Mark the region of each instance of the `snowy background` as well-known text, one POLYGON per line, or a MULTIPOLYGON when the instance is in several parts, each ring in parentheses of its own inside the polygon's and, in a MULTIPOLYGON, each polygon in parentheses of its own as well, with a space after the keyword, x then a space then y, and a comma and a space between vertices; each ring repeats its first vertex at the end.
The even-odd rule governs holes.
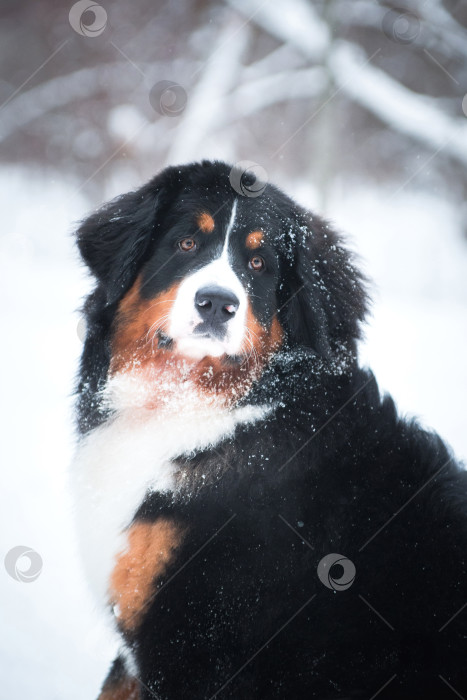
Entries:
POLYGON ((234 162, 245 159, 259 163, 273 181, 304 204, 327 216, 347 237, 373 282, 374 309, 361 350, 362 361, 373 368, 382 387, 392 393, 402 411, 437 429, 462 459, 467 459, 465 400, 467 384, 467 209, 464 203, 467 186, 467 10, 464 2, 428 0, 396 3, 372 1, 239 0, 165 3, 146 0, 103 2, 105 13, 69 18, 72 3, 54 2, 2 3, 0 39, 0 116, 2 225, 0 232, 0 272, 3 336, 1 348, 1 556, 17 545, 27 545, 41 555, 44 569, 33 583, 18 582, 1 567, 2 608, 0 614, 0 700, 30 696, 38 700, 88 700, 96 696, 115 649, 115 642, 97 615, 77 560, 67 479, 73 449, 72 390, 81 344, 77 328, 81 301, 91 283, 76 257, 72 234, 77 221, 105 199, 139 185, 164 165, 210 156, 234 162), (170 116, 170 94, 154 98, 161 80, 174 80, 183 104, 177 116, 170 116))

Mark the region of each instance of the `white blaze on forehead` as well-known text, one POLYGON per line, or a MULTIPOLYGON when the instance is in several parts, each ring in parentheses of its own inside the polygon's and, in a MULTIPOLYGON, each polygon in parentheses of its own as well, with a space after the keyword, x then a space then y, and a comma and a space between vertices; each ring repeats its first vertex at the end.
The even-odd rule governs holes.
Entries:
POLYGON ((232 268, 229 261, 229 249, 230 237, 235 224, 237 205, 237 198, 233 203, 229 220, 225 233, 225 237, 220 255, 200 269, 183 280, 178 290, 169 318, 169 334, 177 343, 178 349, 193 357, 218 356, 225 354, 233 355, 239 352, 244 338, 247 303, 247 297, 244 287, 232 268), (217 286, 234 293, 239 301, 239 306, 234 316, 226 322, 226 336, 222 341, 193 335, 194 328, 201 322, 201 318, 195 306, 195 297, 197 292, 204 287, 217 286))
POLYGON ((237 199, 235 199, 233 204, 229 221, 226 232, 226 235, 223 248, 221 255, 221 258, 224 257, 228 258, 228 247, 229 243, 230 235, 234 226, 237 206, 237 199))

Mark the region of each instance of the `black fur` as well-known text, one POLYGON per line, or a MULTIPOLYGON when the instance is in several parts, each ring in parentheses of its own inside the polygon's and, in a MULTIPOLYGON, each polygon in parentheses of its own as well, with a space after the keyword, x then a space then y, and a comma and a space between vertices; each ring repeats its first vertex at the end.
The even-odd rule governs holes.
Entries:
MULTIPOLYGON (((125 637, 136 658, 143 700, 278 699, 411 698, 452 698, 467 695, 467 580, 467 476, 438 436, 398 416, 392 399, 381 397, 372 374, 357 367, 355 348, 367 304, 361 276, 336 234, 321 220, 305 212, 270 184, 261 197, 240 201, 242 216, 254 225, 267 227, 275 261, 274 274, 263 282, 264 305, 273 294, 287 338, 283 350, 274 358, 243 403, 275 403, 271 416, 255 426, 238 428, 235 437, 206 452, 178 457, 185 485, 178 495, 149 494, 134 518, 153 521, 165 514, 188 528, 189 534, 163 579, 154 583, 154 596, 139 628, 125 637), (340 553, 355 563, 356 581, 346 590, 337 592, 325 587, 316 574, 319 562, 329 553, 340 553)), ((205 163, 166 170, 138 192, 124 196, 86 221, 79 231, 79 248, 99 283, 85 307, 89 329, 81 366, 79 423, 83 433, 105 420, 96 391, 104 384, 109 361, 109 335, 116 304, 141 269, 151 270, 151 261, 186 212, 196 205, 216 208, 235 197, 228 180, 229 166, 205 163)), ((171 274, 165 271, 152 283, 163 288, 171 274)))

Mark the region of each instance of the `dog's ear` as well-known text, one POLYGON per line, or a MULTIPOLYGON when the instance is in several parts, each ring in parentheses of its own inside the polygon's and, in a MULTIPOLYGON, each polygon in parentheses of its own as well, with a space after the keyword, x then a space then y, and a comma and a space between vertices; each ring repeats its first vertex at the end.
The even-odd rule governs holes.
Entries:
POLYGON ((281 320, 287 330, 290 344, 310 347, 321 356, 329 358, 344 351, 350 351, 353 355, 356 350, 356 341, 361 335, 361 324, 367 312, 368 299, 365 287, 365 278, 355 265, 351 254, 342 244, 340 236, 323 220, 295 206, 291 215, 292 223, 289 229, 288 262, 289 269, 286 276, 291 281, 282 295, 281 320))
POLYGON ((156 236, 166 202, 169 188, 173 197, 180 185, 180 178, 173 184, 174 169, 168 168, 140 189, 120 196, 105 205, 82 222, 77 232, 77 243, 82 258, 105 291, 107 305, 112 304, 120 298, 131 285, 141 264, 149 254, 156 236))

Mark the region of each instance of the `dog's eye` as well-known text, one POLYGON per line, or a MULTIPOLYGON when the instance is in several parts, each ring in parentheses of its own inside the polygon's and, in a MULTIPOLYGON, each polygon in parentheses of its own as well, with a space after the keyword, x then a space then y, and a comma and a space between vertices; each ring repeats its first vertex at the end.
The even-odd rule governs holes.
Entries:
POLYGON ((179 242, 179 247, 182 251, 186 252, 187 251, 191 251, 196 249, 196 243, 194 239, 192 238, 185 238, 179 242))
POLYGON ((260 271, 264 269, 265 267, 265 263, 264 259, 260 256, 258 255, 254 255, 250 260, 248 265, 250 269, 254 270, 255 271, 260 271))

